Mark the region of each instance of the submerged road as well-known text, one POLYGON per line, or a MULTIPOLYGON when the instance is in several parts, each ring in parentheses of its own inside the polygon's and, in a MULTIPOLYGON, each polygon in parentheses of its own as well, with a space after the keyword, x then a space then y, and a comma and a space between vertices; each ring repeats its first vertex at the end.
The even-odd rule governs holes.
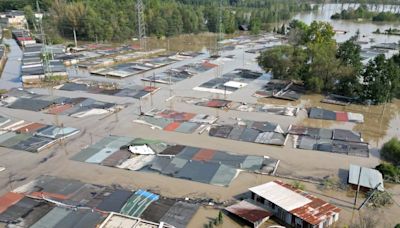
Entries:
POLYGON ((8 59, 7 61, 1 77, 0 80, 0 89, 9 89, 23 86, 20 80, 21 62, 21 60, 23 53, 15 41, 16 40, 10 39, 4 39, 4 43, 9 45, 10 49, 10 51, 8 54, 8 59))

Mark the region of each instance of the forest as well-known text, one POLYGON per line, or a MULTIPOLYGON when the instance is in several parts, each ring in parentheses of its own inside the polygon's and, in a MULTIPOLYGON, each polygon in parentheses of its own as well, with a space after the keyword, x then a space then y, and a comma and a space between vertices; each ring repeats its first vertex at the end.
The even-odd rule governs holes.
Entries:
POLYGON ((400 13, 386 12, 377 12, 369 11, 367 6, 366 5, 362 5, 355 9, 350 8, 352 9, 343 10, 339 13, 333 14, 330 19, 339 19, 350 20, 365 19, 374 21, 379 22, 388 22, 399 21, 400 19, 400 13))
POLYGON ((258 60, 260 65, 267 71, 271 71, 274 78, 288 80, 298 80, 303 81, 308 91, 319 93, 333 93, 345 96, 356 98, 363 103, 381 104, 400 97, 400 55, 398 54, 387 60, 384 55, 380 55, 370 61, 366 65, 362 65, 361 48, 356 42, 359 38, 357 35, 343 43, 337 44, 333 37, 335 34, 331 25, 325 22, 318 22, 314 21, 311 25, 307 25, 300 21, 294 20, 289 25, 289 44, 272 48, 262 53, 258 60))
MULTIPOLYGON (((159 37, 176 35, 186 33, 219 32, 219 20, 222 19, 222 31, 226 33, 234 33, 242 25, 246 25, 254 34, 261 30, 273 30, 268 24, 290 19, 296 12, 312 10, 311 5, 307 3, 299 3, 295 0, 285 0, 281 1, 271 0, 224 0, 221 14, 218 0, 146 0, 145 5, 146 32, 148 36, 155 36, 159 37)), ((62 37, 71 38, 75 29, 79 40, 122 41, 135 37, 137 32, 136 26, 137 18, 135 7, 136 0, 41 0, 38 5, 46 12, 44 21, 46 31, 53 36, 58 35, 62 37)), ((23 9, 32 25, 34 21, 33 14, 36 10, 35 0, 6 0, 0 4, 0 9, 23 9)))

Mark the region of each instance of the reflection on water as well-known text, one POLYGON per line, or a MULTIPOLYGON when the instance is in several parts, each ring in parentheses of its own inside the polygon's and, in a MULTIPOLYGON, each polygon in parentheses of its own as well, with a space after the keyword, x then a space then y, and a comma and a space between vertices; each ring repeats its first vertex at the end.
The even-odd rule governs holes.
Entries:
POLYGON ((364 123, 360 124, 345 122, 323 120, 304 118, 299 119, 297 123, 305 126, 325 128, 338 128, 349 129, 361 132, 364 140, 368 142, 374 147, 380 147, 385 142, 394 137, 400 137, 400 100, 397 99, 392 102, 385 105, 377 105, 373 106, 355 105, 343 106, 321 103, 323 96, 321 95, 303 95, 301 101, 293 102, 275 99, 259 99, 259 102, 277 105, 292 105, 306 108, 311 107, 318 107, 330 110, 360 113, 364 115, 364 123))
MULTIPOLYGON (((391 23, 383 22, 382 23, 367 21, 339 20, 331 20, 330 18, 332 14, 341 12, 344 9, 352 8, 356 8, 359 6, 356 4, 327 4, 323 5, 320 5, 318 11, 306 12, 297 14, 294 18, 302 21, 308 24, 315 20, 329 22, 333 26, 335 30, 343 30, 348 31, 347 34, 336 34, 335 37, 338 42, 342 42, 348 39, 356 34, 357 30, 359 30, 361 36, 360 40, 365 41, 370 41, 371 38, 375 40, 376 43, 383 43, 398 42, 400 38, 399 36, 391 36, 380 34, 373 34, 372 32, 376 31, 378 28, 382 31, 391 27, 395 28, 399 26, 400 22, 389 22, 391 23)), ((396 12, 400 10, 398 6, 369 5, 369 8, 374 11, 389 11, 396 12)), ((368 47, 372 44, 361 45, 364 47, 368 47)))

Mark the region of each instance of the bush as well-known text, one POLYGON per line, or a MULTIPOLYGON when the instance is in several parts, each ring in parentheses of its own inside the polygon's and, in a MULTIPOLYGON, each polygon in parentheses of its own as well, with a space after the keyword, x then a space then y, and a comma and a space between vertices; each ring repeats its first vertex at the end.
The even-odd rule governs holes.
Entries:
POLYGON ((325 177, 322 182, 321 182, 319 187, 321 191, 322 190, 336 190, 340 188, 340 185, 339 180, 338 180, 334 178, 329 177, 325 177))
POLYGON ((400 141, 396 138, 392 138, 392 139, 385 143, 382 148, 381 151, 381 156, 388 161, 393 163, 395 165, 400 165, 400 141))
POLYGON ((292 184, 293 187, 297 189, 304 190, 305 190, 305 185, 299 181, 293 181, 292 184))
MULTIPOLYGON (((368 203, 369 203, 369 205, 375 208, 383 207, 389 205, 391 205, 393 202, 391 195, 387 192, 386 191, 380 192, 382 191, 376 191, 371 198, 368 203)), ((371 193, 372 194, 374 190, 369 190, 371 191, 367 192, 367 197, 369 197, 371 193)))
POLYGON ((376 169, 382 173, 384 179, 395 183, 400 183, 400 168, 397 167, 389 163, 381 163, 380 165, 376 166, 376 169))

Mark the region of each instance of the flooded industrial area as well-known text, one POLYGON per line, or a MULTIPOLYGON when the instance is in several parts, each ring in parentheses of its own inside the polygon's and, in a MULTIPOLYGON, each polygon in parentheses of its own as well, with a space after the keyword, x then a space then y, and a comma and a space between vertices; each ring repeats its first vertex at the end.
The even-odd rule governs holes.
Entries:
MULTIPOLYGON (((253 35, 248 32, 238 31, 217 42, 219 35, 212 33, 186 34, 169 37, 147 37, 145 49, 134 39, 118 43, 97 43, 84 41, 75 47, 59 45, 26 44, 34 41, 22 30, 13 30, 13 39, 3 39, 10 51, 0 79, 0 215, 0 227, 79 227, 123 228, 125 224, 134 224, 129 227, 169 228, 200 227, 326 227, 346 227, 369 215, 377 221, 376 227, 395 227, 400 213, 400 185, 384 179, 375 167, 382 162, 380 148, 392 138, 400 138, 400 99, 378 105, 364 104, 353 98, 323 93, 317 94, 309 92, 303 82, 276 79, 258 63, 260 53, 280 45, 290 45, 285 35, 268 32, 253 35), (368 191, 383 191, 383 182, 394 203, 380 208, 368 205, 360 210, 368 200, 368 191), (44 56, 50 48, 52 60, 47 60, 44 56), (363 191, 354 203, 355 194, 360 191, 360 185, 363 191)), ((398 28, 400 23, 375 23, 371 21, 334 20, 330 17, 344 9, 357 8, 359 4, 323 4, 316 10, 294 14, 293 18, 309 24, 315 20, 329 22, 336 32, 334 38, 340 44, 359 32, 361 49, 381 53, 388 57, 399 52, 400 36, 373 34, 376 29, 398 28), (394 51, 379 44, 390 44, 396 46, 394 51)), ((400 6, 367 5, 371 11, 400 12, 400 6)), ((374 57, 367 57, 363 65, 374 57)))

